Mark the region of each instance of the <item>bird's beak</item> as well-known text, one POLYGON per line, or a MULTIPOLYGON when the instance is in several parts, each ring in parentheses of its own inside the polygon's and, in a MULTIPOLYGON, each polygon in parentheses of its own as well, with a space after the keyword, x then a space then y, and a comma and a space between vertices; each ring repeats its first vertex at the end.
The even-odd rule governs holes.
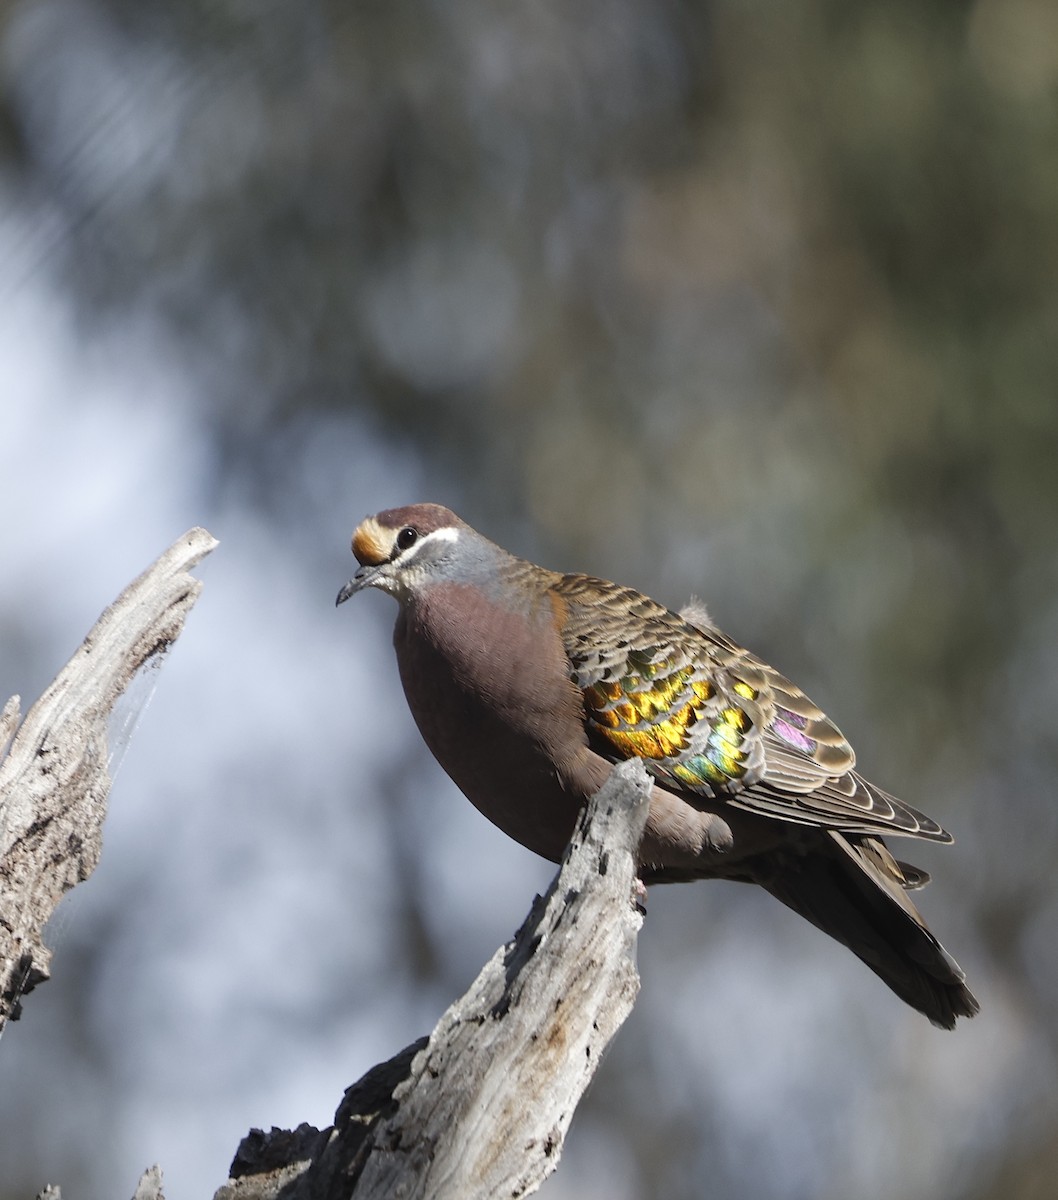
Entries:
POLYGON ((371 586, 375 578, 380 572, 380 566, 363 565, 356 573, 340 590, 336 599, 336 606, 340 605, 346 601, 363 588, 371 586))

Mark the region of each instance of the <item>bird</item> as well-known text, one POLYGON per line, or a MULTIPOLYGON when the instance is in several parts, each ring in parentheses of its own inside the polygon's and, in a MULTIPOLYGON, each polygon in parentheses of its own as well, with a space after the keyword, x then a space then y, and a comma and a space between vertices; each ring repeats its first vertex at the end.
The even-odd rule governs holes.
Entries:
POLYGON ((858 956, 897 996, 943 1029, 980 1010, 960 967, 939 943, 908 895, 930 881, 927 873, 893 856, 884 839, 893 835, 949 844, 954 838, 927 816, 869 782, 855 768, 855 752, 833 721, 790 680, 720 631, 700 603, 675 612, 634 589, 589 575, 548 570, 502 549, 441 504, 421 503, 381 511, 356 526, 351 547, 360 568, 338 593, 336 605, 367 589, 379 589, 399 604, 393 638, 400 678, 413 719, 435 759, 474 806, 512 839, 549 860, 560 861, 583 805, 621 760, 641 759, 653 783, 637 864, 642 885, 716 878, 756 883, 858 956))

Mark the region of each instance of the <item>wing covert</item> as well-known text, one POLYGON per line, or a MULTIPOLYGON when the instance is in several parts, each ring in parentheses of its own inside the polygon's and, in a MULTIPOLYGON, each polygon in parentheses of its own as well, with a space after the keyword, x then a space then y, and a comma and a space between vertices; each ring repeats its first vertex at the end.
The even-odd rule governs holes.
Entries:
POLYGON ((721 799, 757 814, 797 823, 865 833, 898 833, 950 841, 939 825, 867 782, 855 770, 855 752, 834 723, 794 684, 716 629, 698 608, 684 618, 633 590, 587 576, 565 575, 553 587, 563 611, 563 638, 573 681, 581 691, 589 739, 598 752, 614 761, 638 756, 658 781, 693 802, 721 799))

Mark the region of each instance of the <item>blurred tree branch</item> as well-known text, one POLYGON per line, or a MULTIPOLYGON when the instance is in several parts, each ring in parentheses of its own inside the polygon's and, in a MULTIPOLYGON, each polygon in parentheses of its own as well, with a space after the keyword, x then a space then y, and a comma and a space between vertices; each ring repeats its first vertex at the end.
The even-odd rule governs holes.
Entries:
POLYGON ((41 940, 43 928, 64 893, 91 875, 98 861, 109 786, 107 728, 113 707, 141 668, 174 643, 203 585, 186 572, 214 548, 217 540, 198 527, 182 536, 127 588, 102 615, 72 658, 19 725, 19 697, 11 697, 0 714, 0 754, 12 743, 0 763, 0 1027, 20 1014, 21 997, 48 978, 50 953, 41 940))
POLYGON ((532 1194, 556 1167, 571 1117, 610 1040, 631 1010, 639 985, 633 954, 643 912, 633 905, 637 848, 646 816, 650 783, 640 765, 628 763, 618 766, 608 782, 584 809, 560 870, 546 895, 538 898, 513 940, 495 953, 466 994, 448 1009, 429 1038, 420 1039, 349 1087, 331 1128, 320 1131, 306 1124, 293 1131, 251 1132, 238 1149, 228 1182, 214 1200, 380 1200, 384 1197, 450 1197, 468 1200, 532 1194))

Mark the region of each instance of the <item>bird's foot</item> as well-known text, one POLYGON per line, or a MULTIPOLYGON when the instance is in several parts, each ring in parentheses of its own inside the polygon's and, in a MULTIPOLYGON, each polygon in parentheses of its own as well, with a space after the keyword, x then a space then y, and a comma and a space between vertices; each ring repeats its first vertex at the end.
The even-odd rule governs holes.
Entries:
POLYGON ((631 900, 634 908, 642 914, 646 915, 646 905, 648 894, 648 890, 646 886, 640 878, 636 877, 633 883, 631 894, 631 900))

